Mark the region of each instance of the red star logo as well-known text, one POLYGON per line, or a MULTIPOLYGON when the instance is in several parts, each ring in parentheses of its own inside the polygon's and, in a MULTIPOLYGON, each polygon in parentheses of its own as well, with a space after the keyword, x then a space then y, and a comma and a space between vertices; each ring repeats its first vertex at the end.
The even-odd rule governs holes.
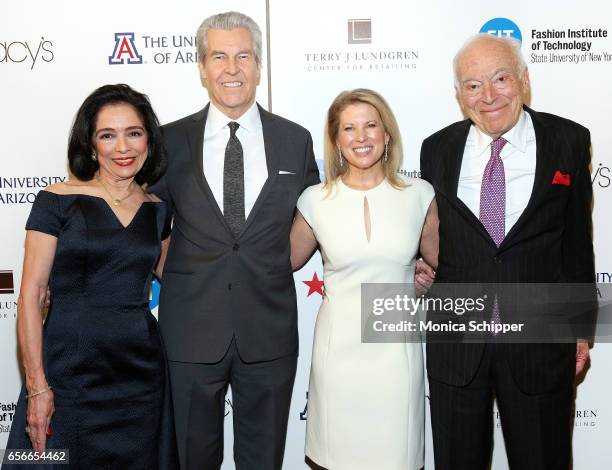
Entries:
POLYGON ((318 279, 317 273, 315 272, 313 277, 312 280, 308 281, 301 281, 309 287, 309 290, 307 296, 309 296, 314 293, 316 292, 320 294, 322 296, 324 296, 324 282, 318 279))

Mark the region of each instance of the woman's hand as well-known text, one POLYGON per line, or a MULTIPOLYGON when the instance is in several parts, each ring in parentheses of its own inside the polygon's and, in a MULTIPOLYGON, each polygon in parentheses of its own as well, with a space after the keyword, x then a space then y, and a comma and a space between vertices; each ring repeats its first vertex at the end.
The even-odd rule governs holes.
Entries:
POLYGON ((48 431, 50 436, 50 430, 49 426, 54 410, 54 395, 52 389, 41 394, 31 397, 28 401, 26 423, 26 433, 28 434, 34 450, 40 452, 45 450, 48 431))

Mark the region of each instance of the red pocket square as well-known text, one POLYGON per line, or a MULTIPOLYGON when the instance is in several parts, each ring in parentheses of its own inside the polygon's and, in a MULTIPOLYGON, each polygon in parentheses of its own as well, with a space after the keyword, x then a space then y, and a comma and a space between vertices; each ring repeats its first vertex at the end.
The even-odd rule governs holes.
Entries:
POLYGON ((570 184, 570 177, 569 173, 562 173, 558 170, 557 170, 554 175, 552 182, 553 185, 562 185, 569 186, 570 184))

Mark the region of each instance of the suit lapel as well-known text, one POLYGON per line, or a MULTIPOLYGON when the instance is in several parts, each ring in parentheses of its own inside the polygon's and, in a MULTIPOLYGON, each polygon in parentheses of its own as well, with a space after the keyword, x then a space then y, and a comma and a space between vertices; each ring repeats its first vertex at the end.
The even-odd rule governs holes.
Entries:
POLYGON ((446 159, 443 167, 442 178, 444 194, 450 199, 458 200, 457 196, 458 184, 462 162, 465 145, 470 127, 470 121, 463 121, 457 128, 451 136, 448 142, 446 159))
POLYGON ((208 200, 209 203, 220 222, 230 234, 231 232, 228 226, 206 179, 203 170, 203 144, 206 120, 208 115, 209 105, 207 105, 202 111, 196 114, 190 124, 190 128, 186 129, 188 143, 192 160, 193 174, 200 188, 208 200))
POLYGON ((550 131, 538 113, 525 106, 525 110, 530 114, 536 137, 536 166, 534 178, 534 183, 528 203, 526 207, 515 224, 510 230, 499 248, 503 249, 511 245, 515 241, 521 230, 530 218, 535 214, 538 203, 551 183, 549 179, 553 172, 556 161, 554 157, 558 154, 556 148, 556 143, 550 131))
MULTIPOLYGON (((525 106, 525 111, 529 113, 531 117, 536 137, 536 167, 534 179, 534 185, 527 206, 502 242, 499 248, 500 251, 510 246, 516 242, 521 230, 536 211, 538 203, 550 183, 549 178, 553 174, 556 161, 554 157, 557 153, 555 140, 542 117, 536 112, 525 106)), ((481 222, 473 213, 457 196, 458 185, 464 148, 471 123, 467 119, 449 139, 448 152, 442 177, 444 194, 472 224, 482 236, 494 246, 495 244, 481 222)))
POLYGON ((457 195, 458 191, 458 185, 461 169, 463 156, 467 139, 471 125, 471 121, 465 120, 459 124, 450 137, 448 141, 447 152, 442 174, 442 183, 443 193, 462 215, 475 229, 481 236, 494 246, 495 244, 481 222, 457 195))
POLYGON ((240 236, 245 232, 253 221, 260 209, 264 201, 278 176, 279 160, 281 153, 279 145, 281 141, 280 137, 280 133, 277 127, 274 116, 266 111, 265 111, 259 104, 258 106, 262 127, 268 176, 249 214, 240 236))
MULTIPOLYGON (((280 142, 279 133, 274 116, 266 111, 258 105, 262 127, 268 176, 262 188, 238 238, 245 232, 256 216, 275 181, 278 175, 279 161, 281 153, 279 146, 280 142)), ((191 155, 193 172, 200 188, 207 198, 219 221, 231 235, 230 230, 211 190, 203 171, 203 143, 205 127, 209 104, 200 112, 195 115, 186 132, 191 155)))

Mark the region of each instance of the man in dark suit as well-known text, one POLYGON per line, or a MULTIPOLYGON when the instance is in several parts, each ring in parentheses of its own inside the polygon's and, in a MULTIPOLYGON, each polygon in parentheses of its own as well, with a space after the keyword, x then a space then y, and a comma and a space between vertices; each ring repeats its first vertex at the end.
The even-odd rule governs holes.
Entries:
POLYGON ((180 462, 183 469, 218 469, 223 461, 223 427, 226 390, 231 385, 233 398, 234 460, 238 469, 281 469, 291 396, 296 368, 298 346, 296 294, 290 262, 289 236, 297 199, 303 189, 319 182, 310 133, 298 125, 266 111, 255 103, 256 87, 260 80, 262 50, 260 29, 252 19, 240 13, 229 12, 206 18, 197 32, 200 75, 208 91, 210 103, 200 111, 163 127, 169 158, 169 168, 163 180, 153 190, 170 204, 173 215, 173 228, 162 280, 159 319, 169 361, 180 462))
MULTIPOLYGON (((436 283, 592 283, 595 279, 591 227, 590 135, 587 129, 571 121, 553 115, 533 111, 523 104, 529 92, 529 75, 516 40, 478 34, 457 53, 454 64, 457 96, 467 120, 455 123, 435 133, 423 142, 421 154, 421 173, 435 187, 440 223, 440 247, 436 283)), ((510 469, 568 469, 571 461, 571 424, 574 375, 582 370, 589 354, 588 342, 580 335, 572 344, 503 344, 493 340, 479 343, 432 343, 426 348, 435 461, 437 469, 476 470, 487 468, 491 457, 493 424, 493 396, 497 400, 510 469)), ((492 323, 499 322, 504 313, 504 305, 496 299, 490 310, 492 323)), ((588 323, 585 336, 589 336, 592 314, 588 313, 579 320, 588 323)))

